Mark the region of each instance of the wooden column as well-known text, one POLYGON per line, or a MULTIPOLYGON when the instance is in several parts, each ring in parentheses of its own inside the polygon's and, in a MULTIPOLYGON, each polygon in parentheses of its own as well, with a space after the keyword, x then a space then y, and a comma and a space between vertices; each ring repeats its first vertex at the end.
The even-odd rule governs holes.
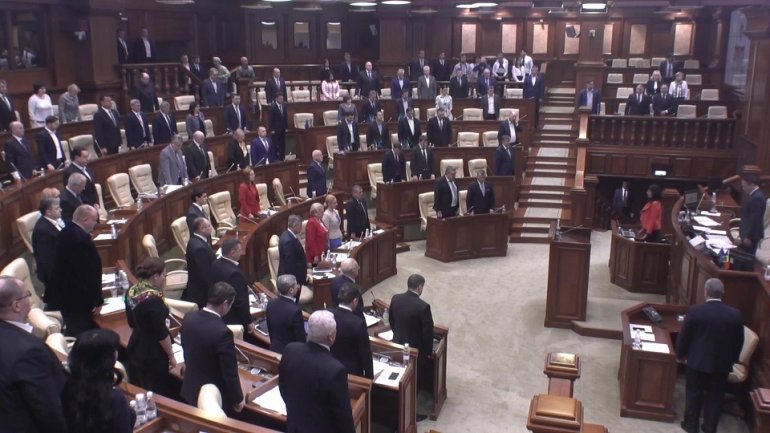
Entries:
POLYGON ((578 59, 576 65, 576 94, 580 92, 584 87, 587 81, 593 80, 595 84, 595 88, 600 90, 602 89, 605 66, 602 53, 604 32, 604 25, 607 21, 603 19, 588 19, 581 22, 580 41, 578 59))
POLYGON ((770 116, 770 106, 766 101, 770 100, 770 8, 751 7, 743 9, 747 22, 745 35, 750 39, 748 77, 745 94, 744 115, 741 120, 737 137, 749 147, 749 153, 755 155, 755 161, 746 161, 756 163, 765 173, 770 172, 770 124, 767 120, 770 116))

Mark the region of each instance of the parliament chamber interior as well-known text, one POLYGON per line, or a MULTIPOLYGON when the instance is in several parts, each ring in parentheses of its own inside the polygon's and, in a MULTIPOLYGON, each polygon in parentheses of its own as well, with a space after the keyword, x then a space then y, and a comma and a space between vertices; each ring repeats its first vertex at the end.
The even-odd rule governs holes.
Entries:
POLYGON ((770 251, 770 71, 770 1, 764 0, 543 0, 474 2, 459 0, 0 0, 0 414, 0 424, 15 432, 290 432, 429 433, 480 432, 589 433, 613 432, 770 433, 770 251), (104 391, 113 408, 66 396, 87 388, 88 344, 113 339, 104 391), (90 417, 113 427, 104 430, 79 428, 90 417))

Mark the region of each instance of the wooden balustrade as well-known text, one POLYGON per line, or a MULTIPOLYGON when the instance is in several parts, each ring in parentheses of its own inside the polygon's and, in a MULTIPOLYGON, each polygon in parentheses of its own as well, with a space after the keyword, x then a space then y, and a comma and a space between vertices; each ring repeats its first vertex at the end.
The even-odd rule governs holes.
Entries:
POLYGON ((193 74, 179 63, 148 63, 146 64, 127 64, 121 65, 120 71, 122 83, 122 89, 128 96, 133 90, 135 85, 139 80, 142 73, 148 73, 155 86, 156 94, 160 97, 166 97, 184 94, 195 93, 197 89, 201 86, 201 81, 193 74))
POLYGON ((733 148, 733 137, 735 130, 735 119, 682 118, 638 116, 590 116, 588 134, 588 140, 593 143, 627 146, 708 149, 727 150, 733 148))

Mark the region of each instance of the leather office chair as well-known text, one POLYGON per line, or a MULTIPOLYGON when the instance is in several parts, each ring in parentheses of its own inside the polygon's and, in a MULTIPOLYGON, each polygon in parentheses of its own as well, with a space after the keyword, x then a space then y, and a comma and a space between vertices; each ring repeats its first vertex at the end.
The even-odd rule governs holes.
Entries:
POLYGON ((509 88, 505 90, 505 97, 508 99, 523 99, 523 89, 519 88, 509 88))
POLYGON ((222 407, 222 399, 220 391, 216 385, 210 383, 202 386, 199 392, 197 403, 198 408, 206 413, 206 415, 216 418, 228 418, 222 407))
POLYGON ((127 151, 127 139, 125 129, 120 129, 119 132, 120 130, 121 141, 119 147, 119 152, 122 152, 127 151))
POLYGON ((420 108, 418 107, 414 107, 414 118, 419 119, 420 119, 420 108))
POLYGON ((698 59, 688 59, 684 61, 683 69, 700 69, 700 63, 698 59))
POLYGON ((186 251, 186 247, 190 237, 190 233, 187 224, 185 215, 174 220, 171 224, 171 230, 173 234, 174 239, 177 245, 180 249, 183 255, 186 251))
POLYGON ((169 308, 171 314, 180 319, 184 318, 186 314, 200 309, 196 303, 170 298, 164 298, 166 304, 169 308))
POLYGON ((727 106, 708 106, 707 118, 714 119, 727 119, 727 106))
POLYGON ((340 88, 339 92, 339 96, 340 100, 344 97, 349 95, 352 97, 348 91, 349 90, 340 88))
POLYGON ((177 129, 178 133, 183 140, 183 141, 187 141, 190 139, 187 134, 186 126, 186 122, 176 122, 177 129))
POLYGON ((211 150, 207 151, 207 152, 209 159, 209 167, 211 176, 216 176, 219 174, 216 168, 216 160, 212 151, 211 150))
POLYGON ((718 101, 719 99, 719 89, 702 89, 700 98, 701 100, 718 101))
POLYGON ((696 118, 696 105, 679 105, 677 108, 677 118, 696 118))
POLYGON ((427 111, 427 120, 429 120, 433 117, 436 117, 437 109, 435 108, 428 108, 427 111))
POLYGON ((294 90, 290 93, 292 94, 293 102, 309 102, 310 100, 310 91, 308 90, 294 90))
POLYGON ((377 194, 377 183, 383 183, 382 163, 375 163, 373 164, 367 164, 367 170, 368 176, 371 189, 371 197, 372 199, 376 198, 377 194))
POLYGON ((639 68, 650 68, 651 66, 651 60, 649 59, 641 58, 637 58, 634 67, 639 68))
POLYGON ((131 193, 131 190, 129 182, 129 175, 125 173, 116 173, 107 178, 108 189, 116 205, 121 208, 132 206, 134 203, 134 199, 131 193))
POLYGON ((103 194, 103 190, 101 184, 97 183, 94 184, 97 195, 99 206, 97 210, 99 216, 99 220, 105 222, 109 219, 109 215, 106 207, 104 203, 103 194))
POLYGON ((648 74, 644 73, 640 74, 634 74, 633 77, 633 84, 646 84, 649 78, 648 74))
POLYGON ((174 106, 176 111, 185 111, 189 110, 189 107, 191 103, 195 102, 195 95, 180 95, 173 98, 174 102, 174 106))
POLYGON ((311 127, 313 124, 313 113, 294 113, 294 124, 295 128, 300 129, 306 129, 306 125, 309 121, 311 127))
POLYGON ((427 227, 427 218, 436 218, 436 213, 433 208, 434 202, 434 192, 426 192, 418 195, 418 200, 420 212, 421 224, 421 231, 425 231, 427 227))
POLYGON ((446 167, 450 166, 454 166, 457 170, 456 174, 456 178, 460 178, 464 177, 464 173, 463 160, 461 159, 442 159, 440 162, 440 175, 444 175, 446 167))
POLYGON ((227 230, 234 229, 237 225, 237 220, 234 212, 232 208, 232 203, 230 193, 229 191, 222 191, 208 196, 208 201, 212 217, 217 223, 217 233, 221 235, 223 233, 227 230))
POLYGON ((496 147, 500 145, 497 138, 498 131, 486 131, 482 133, 482 142, 484 147, 496 147))
POLYGON ((264 105, 268 105, 266 97, 266 92, 263 90, 261 90, 257 92, 257 97, 259 104, 258 104, 260 107, 264 105))
POLYGON ((626 59, 612 59, 611 68, 627 68, 628 64, 626 59))
POLYGON ((37 294, 33 286, 30 270, 25 260, 21 258, 17 258, 12 261, 4 268, 0 271, 0 275, 5 276, 11 276, 17 278, 23 282, 24 288, 32 294, 30 300, 32 308, 28 318, 28 323, 34 327, 33 332, 36 337, 40 338, 44 338, 52 333, 61 332, 63 321, 60 311, 43 311, 43 303, 37 294))
POLYGON ((40 211, 34 211, 21 216, 15 220, 16 222, 19 233, 25 245, 30 253, 34 253, 32 242, 32 235, 34 227, 41 215, 40 211))
POLYGON ((464 131, 458 133, 457 140, 457 147, 479 147, 479 133, 475 132, 470 132, 464 131))
POLYGON ((261 211, 266 211, 272 207, 269 200, 267 185, 266 183, 259 183, 255 185, 258 194, 258 198, 259 206, 261 211))
POLYGON ((412 176, 411 167, 411 161, 407 160, 405 166, 406 181, 407 180, 411 180, 412 176))
POLYGON ((399 140, 398 135, 397 133, 391 133, 391 145, 399 144, 399 140))
POLYGON ((748 383, 749 371, 751 359, 759 343, 759 338, 757 334, 748 327, 744 326, 744 342, 740 353, 738 362, 734 363, 732 370, 728 375, 728 383, 727 392, 725 395, 725 401, 722 406, 722 410, 735 416, 740 417, 744 417, 746 412, 737 396, 744 394, 748 391, 748 383), (730 404, 735 401, 736 405, 730 404))
MULTIPOLYGON (((477 159, 472 159, 468 161, 469 177, 475 178, 478 171, 481 170, 487 170, 487 160, 482 158, 477 159)), ((488 171, 486 175, 489 175, 488 171)))
POLYGON ((93 120, 94 115, 98 109, 98 104, 80 104, 79 107, 79 112, 81 121, 88 121, 93 120))
POLYGON ((616 98, 621 99, 627 99, 633 92, 634 94, 634 89, 631 87, 618 87, 616 93, 616 98))
MULTIPOLYGON (((168 291, 180 291, 186 288, 188 279, 187 263, 184 259, 172 258, 164 260, 166 267, 165 289, 168 291), (170 270, 174 267, 179 269, 170 270)), ((159 257, 156 242, 154 236, 149 233, 142 238, 142 245, 149 257, 159 257)))
POLYGON ((628 61, 628 67, 631 68, 638 68, 642 66, 639 66, 639 62, 643 60, 644 59, 638 58, 629 58, 628 61))
POLYGON ((618 108, 617 115, 621 115, 621 116, 625 115, 625 111, 627 103, 625 102, 623 102, 618 104, 618 108))
POLYGON ((607 77, 607 84, 622 84, 623 82, 623 74, 619 73, 609 73, 607 77))
POLYGON ((685 80, 688 84, 689 85, 702 85, 702 75, 700 74, 687 74, 685 78, 685 80))
POLYGON ((389 88, 381 88, 381 98, 391 98, 391 89, 389 88))
POLYGON ((327 126, 336 126, 338 123, 338 111, 336 110, 327 110, 323 112, 323 117, 324 125, 327 126))
POLYGON ((153 180, 152 168, 151 168, 150 164, 140 164, 128 168, 128 175, 135 190, 140 196, 144 194, 149 195, 156 195, 158 189, 153 180))
POLYGON ((94 139, 92 135, 88 134, 89 135, 79 135, 68 138, 68 143, 71 149, 79 148, 84 148, 89 151, 89 161, 97 160, 98 156, 95 150, 94 139))
POLYGON ((510 115, 512 112, 517 114, 518 117, 519 113, 519 109, 517 108, 501 108, 499 113, 498 120, 507 120, 510 115))
POLYGON ((216 134, 215 133, 213 125, 213 121, 210 119, 205 119, 204 122, 205 136, 208 137, 212 137, 216 134))
POLYGON ((481 108, 464 108, 462 116, 463 116, 463 120, 470 121, 479 121, 483 120, 483 114, 481 108))
POLYGON ((276 177, 272 181, 272 185, 275 196, 279 206, 284 206, 288 203, 283 189, 281 179, 276 177))
POLYGON ((72 339, 68 340, 62 333, 58 332, 49 334, 45 339, 45 344, 53 351, 67 357, 69 353, 74 342, 72 339))
POLYGON ((359 136, 360 150, 363 151, 368 150, 368 146, 366 136, 365 134, 359 134, 359 136))
POLYGON ((339 152, 339 148, 337 138, 336 136, 329 136, 325 138, 325 142, 328 158, 328 167, 333 169, 334 163, 334 154, 339 152))
POLYGON ((458 200, 459 204, 458 213, 459 216, 463 216, 467 214, 467 201, 466 203, 467 195, 467 190, 460 190, 458 194, 458 200))
MULTIPOLYGON (((274 289, 274 293, 277 293, 275 289, 276 288, 277 274, 280 260, 279 249, 279 237, 276 235, 272 235, 270 239, 267 251, 268 259, 268 266, 270 274, 270 278, 274 289)), ((313 297, 313 291, 305 285, 303 281, 300 296, 300 304, 304 305, 312 303, 313 297)))
POLYGON ((301 232, 297 235, 297 237, 301 244, 303 248, 304 249, 306 245, 306 235, 307 219, 304 219, 302 222, 301 232))
POLYGON ((662 62, 666 60, 666 58, 660 57, 652 57, 651 60, 650 66, 656 68, 660 66, 662 62))

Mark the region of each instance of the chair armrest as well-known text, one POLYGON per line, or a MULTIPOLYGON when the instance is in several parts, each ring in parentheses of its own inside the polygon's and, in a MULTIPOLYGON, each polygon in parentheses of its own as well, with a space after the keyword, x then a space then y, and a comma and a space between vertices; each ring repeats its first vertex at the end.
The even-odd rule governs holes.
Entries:
POLYGON ((39 308, 32 308, 28 315, 28 323, 33 326, 33 334, 39 338, 44 339, 51 334, 61 332, 61 325, 50 318, 39 308))
POLYGON ((171 258, 173 259, 169 259, 165 260, 165 264, 168 266, 170 264, 180 265, 183 270, 187 268, 187 263, 185 259, 171 258))

